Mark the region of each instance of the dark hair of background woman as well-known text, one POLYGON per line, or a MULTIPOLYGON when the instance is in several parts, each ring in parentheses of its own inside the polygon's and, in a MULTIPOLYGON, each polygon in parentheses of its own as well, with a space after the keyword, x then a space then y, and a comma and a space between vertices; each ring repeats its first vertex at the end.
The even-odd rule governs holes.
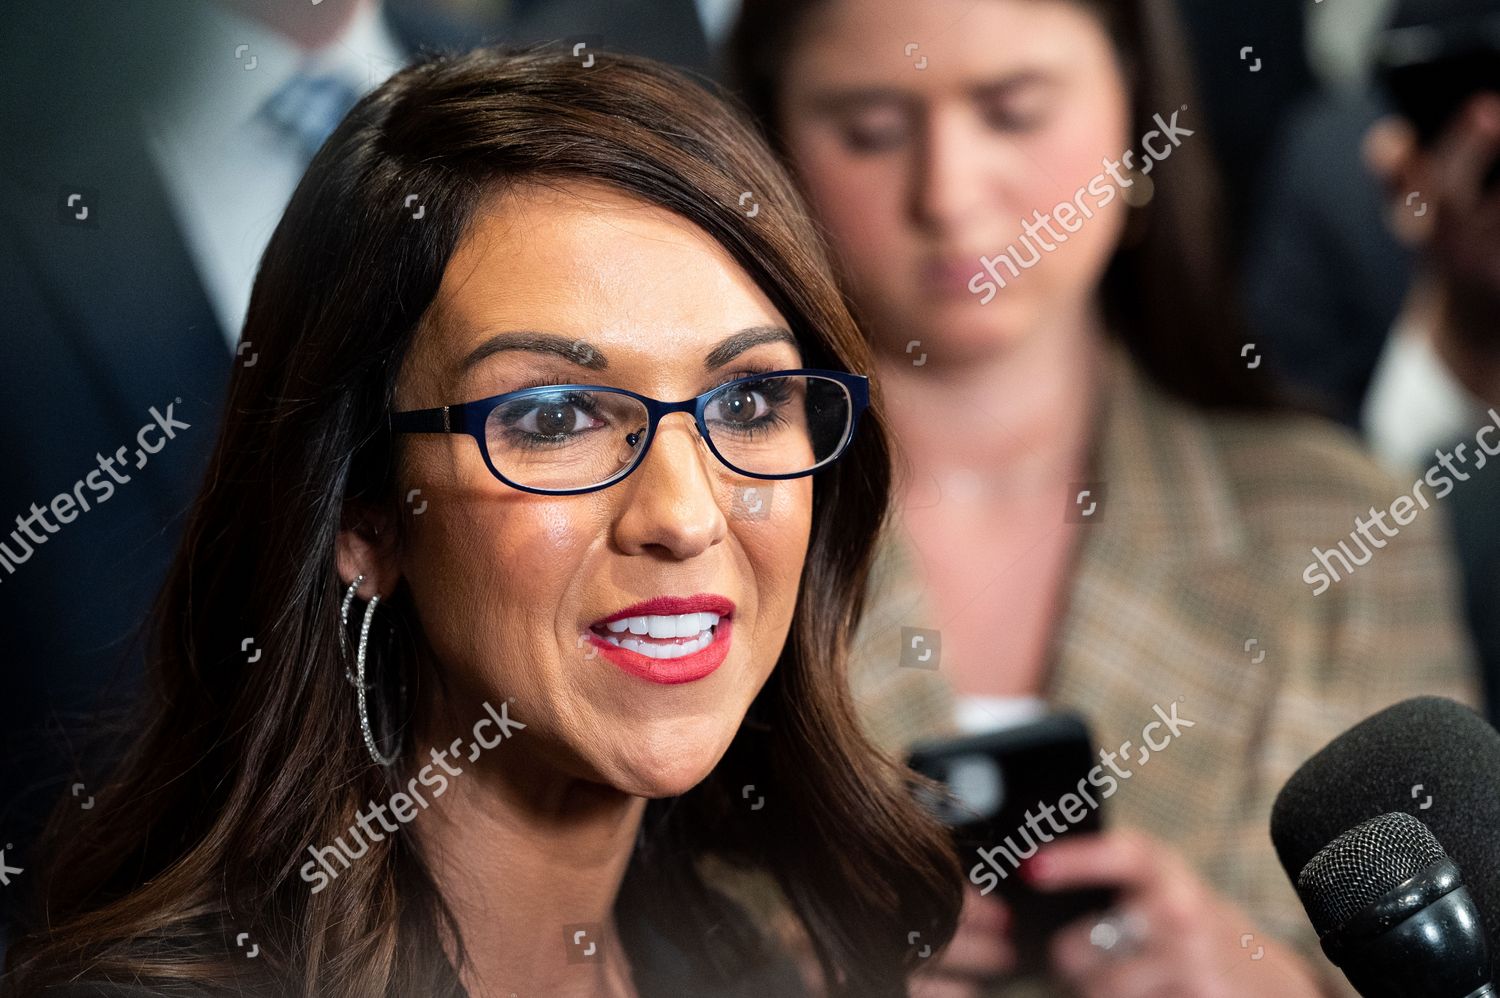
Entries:
MULTIPOLYGON (((272 237, 254 285, 242 338, 253 343, 259 362, 236 366, 212 461, 149 626, 147 701, 141 726, 90 811, 61 806, 51 821, 30 929, 9 954, 13 994, 76 977, 185 985, 188 990, 316 995, 322 998, 461 994, 439 939, 457 932, 409 835, 389 836, 316 895, 296 873, 309 849, 345 833, 361 805, 398 789, 392 773, 370 763, 341 658, 335 540, 348 499, 399 505, 388 419, 397 374, 471 215, 481 200, 517 182, 598 181, 690 219, 726 248, 791 323, 809 367, 868 370, 868 351, 842 299, 798 193, 754 131, 691 79, 643 59, 598 56, 587 70, 564 52, 479 50, 460 56, 424 56, 361 101, 313 160, 272 237), (243 931, 260 947, 253 962, 230 942, 243 931), (747 189, 763 207, 750 219, 739 203, 747 189), (252 666, 240 645, 251 634, 262 654, 252 666), (416 192, 426 209, 416 222, 404 199, 416 192)), ((888 443, 877 397, 848 454, 815 477, 811 539, 795 615, 782 656, 723 760, 704 782, 679 798, 651 802, 615 910, 640 980, 652 980, 636 935, 648 924, 698 962, 705 979, 729 979, 758 956, 759 934, 701 880, 693 861, 710 855, 772 874, 803 923, 836 995, 904 995, 912 930, 937 943, 952 935, 962 878, 945 833, 913 805, 901 770, 861 737, 844 678, 846 640, 862 610, 865 579, 890 492, 888 443), (750 783, 776 805, 749 814, 739 791, 750 783)), ((420 639, 404 585, 381 607, 398 620, 398 652, 375 666, 389 687, 420 639)), ((419 689, 432 675, 406 676, 419 689)))
MULTIPOLYGON (((1175 395, 1204 407, 1263 409, 1285 404, 1265 369, 1249 370, 1239 351, 1250 340, 1239 311, 1220 219, 1226 217, 1201 107, 1197 102, 1183 37, 1171 0, 1065 0, 1095 15, 1111 36, 1131 93, 1132 133, 1136 140, 1154 128, 1153 114, 1169 117, 1185 104, 1200 111, 1181 120, 1199 133, 1152 170, 1157 192, 1145 209, 1132 209, 1133 219, 1103 281, 1106 321, 1150 376, 1175 395)), ((746 4, 727 48, 736 89, 777 146, 784 149, 777 129, 778 82, 806 17, 823 0, 756 0, 746 4)))

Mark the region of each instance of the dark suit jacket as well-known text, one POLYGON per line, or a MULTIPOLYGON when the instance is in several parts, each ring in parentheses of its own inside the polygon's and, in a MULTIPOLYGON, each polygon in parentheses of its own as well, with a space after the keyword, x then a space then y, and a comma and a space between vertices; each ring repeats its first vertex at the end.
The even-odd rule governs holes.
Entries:
POLYGON ((67 93, 49 90, 35 80, 18 98, 34 115, 28 120, 7 116, 0 145, 0 176, 10 194, 0 206, 0 417, 7 429, 0 439, 0 542, 24 561, 0 570, 0 738, 0 827, 26 865, 25 832, 54 794, 78 744, 56 732, 57 722, 79 717, 116 676, 123 685, 106 698, 116 704, 135 685, 141 658, 126 640, 143 619, 172 555, 184 511, 194 496, 215 431, 231 356, 176 227, 141 138, 128 127, 129 106, 101 91, 97 108, 71 104, 67 93), (138 460, 137 432, 171 407, 171 420, 190 425, 138 460), (45 541, 30 543, 15 521, 66 493, 77 508, 44 513, 52 527, 30 524, 45 541), (122 447, 127 463, 118 482, 101 472, 99 455, 113 458, 122 447), (114 491, 89 488, 89 474, 114 491))
POLYGON ((1484 673, 1488 716, 1493 723, 1500 722, 1500 463, 1490 461, 1483 470, 1471 471, 1472 480, 1456 487, 1446 501, 1451 514, 1451 529, 1463 576, 1466 613, 1484 673))
POLYGON ((1311 100, 1293 111, 1257 185, 1259 200, 1245 264, 1245 290, 1250 317, 1267 363, 1285 380, 1326 402, 1332 414, 1351 427, 1356 426, 1362 402, 1389 332, 1399 312, 1411 279, 1412 259, 1385 227, 1383 195, 1361 160, 1361 140, 1383 110, 1372 95, 1330 95, 1311 100))

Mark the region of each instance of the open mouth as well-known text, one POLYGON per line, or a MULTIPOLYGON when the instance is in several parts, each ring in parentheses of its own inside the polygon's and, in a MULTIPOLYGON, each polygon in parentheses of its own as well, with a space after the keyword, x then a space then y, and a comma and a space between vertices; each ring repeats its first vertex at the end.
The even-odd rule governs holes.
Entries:
POLYGON ((681 614, 630 616, 594 626, 590 630, 605 642, 657 660, 682 658, 694 654, 711 644, 717 635, 722 617, 713 611, 681 614))

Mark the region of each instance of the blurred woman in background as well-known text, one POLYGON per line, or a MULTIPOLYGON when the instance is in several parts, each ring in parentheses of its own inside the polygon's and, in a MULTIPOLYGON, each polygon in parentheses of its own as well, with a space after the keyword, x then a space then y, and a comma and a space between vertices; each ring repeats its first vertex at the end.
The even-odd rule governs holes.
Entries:
POLYGON ((805 924, 835 995, 905 995, 916 931, 932 946, 950 938, 961 903, 960 876, 945 832, 910 800, 902 771, 874 752, 858 727, 843 667, 891 484, 879 406, 865 413, 868 354, 793 185, 751 127, 691 80, 646 60, 598 55, 585 71, 567 52, 429 57, 399 72, 353 108, 313 161, 274 233, 257 276, 243 336, 257 357, 236 367, 212 463, 153 619, 149 696, 122 763, 106 776, 84 775, 92 806, 62 805, 34 879, 30 931, 10 950, 7 995, 249 994, 312 997, 797 995, 799 978, 757 926, 710 884, 700 864, 731 862, 773 877, 805 924), (748 185, 765 209, 747 213, 739 196, 748 185))
MULTIPOLYGON (((1105 815, 1115 831, 1043 847, 1020 871, 1042 890, 1104 885, 1121 890, 1118 909, 1060 932, 1051 943, 1053 979, 1093 998, 1157 995, 1298 996, 1338 992, 1265 832, 1272 797, 1295 767, 1339 731, 1378 708, 1420 691, 1477 700, 1470 653, 1454 614, 1453 573, 1443 554, 1436 510, 1369 544, 1351 527, 1410 488, 1382 475, 1341 431, 1282 406, 1237 319, 1216 228, 1220 204, 1172 10, 1166 0, 761 0, 746 5, 730 47, 739 87, 792 165, 830 244, 875 356, 902 462, 900 523, 882 553, 877 603, 856 640, 853 679, 870 732, 893 750, 925 737, 986 728, 1044 704, 1082 713, 1103 747, 1140 739, 1156 708, 1173 702, 1193 727, 1122 782, 1105 815), (940 631, 940 670, 899 668, 902 626, 940 631)), ((925 993, 963 995, 1005 977, 1013 963, 1003 905, 972 892, 961 929, 925 993)))

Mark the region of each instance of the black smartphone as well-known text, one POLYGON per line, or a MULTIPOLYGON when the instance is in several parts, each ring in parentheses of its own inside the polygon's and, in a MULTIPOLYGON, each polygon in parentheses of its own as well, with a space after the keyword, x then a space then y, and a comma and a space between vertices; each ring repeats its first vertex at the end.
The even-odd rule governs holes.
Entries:
POLYGON ((1058 929, 1090 914, 1110 908, 1118 894, 1112 888, 1040 893, 1021 878, 1018 865, 1050 840, 1103 829, 1102 805, 1113 780, 1102 767, 1084 719, 1072 713, 1054 713, 992 732, 914 745, 909 754, 910 768, 945 785, 945 794, 918 794, 927 809, 952 829, 966 876, 983 894, 996 893, 1011 910, 1011 937, 1017 949, 1019 974, 1038 973, 1047 967, 1047 943, 1058 929))
MULTIPOLYGON (((1440 16, 1427 23, 1392 26, 1380 36, 1376 56, 1377 76, 1398 113, 1412 123, 1420 145, 1429 148, 1473 96, 1485 91, 1500 94, 1500 3, 1474 2, 1456 5, 1447 16, 1440 16)), ((1486 189, 1500 180, 1500 162, 1496 163, 1485 178, 1486 189)))

